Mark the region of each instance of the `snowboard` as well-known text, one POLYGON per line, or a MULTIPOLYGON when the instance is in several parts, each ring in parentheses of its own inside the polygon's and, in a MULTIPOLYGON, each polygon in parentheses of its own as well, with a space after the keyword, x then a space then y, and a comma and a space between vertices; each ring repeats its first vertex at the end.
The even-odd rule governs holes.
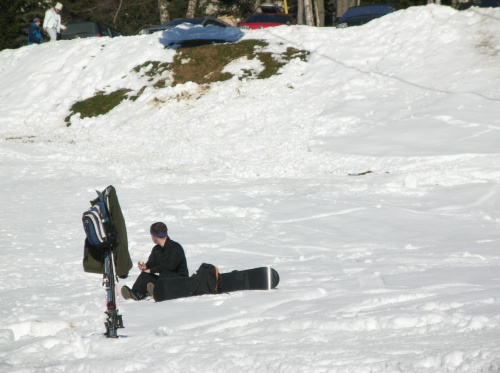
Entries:
MULTIPOLYGON (((219 292, 224 293, 247 290, 268 290, 276 288, 279 283, 280 278, 278 273, 275 269, 267 267, 261 267, 257 268, 244 270, 237 270, 227 273, 220 273, 220 287, 219 292)), ((174 278, 169 278, 159 279, 154 285, 153 298, 157 302, 193 296, 192 291, 196 284, 196 277, 178 277, 174 278)))

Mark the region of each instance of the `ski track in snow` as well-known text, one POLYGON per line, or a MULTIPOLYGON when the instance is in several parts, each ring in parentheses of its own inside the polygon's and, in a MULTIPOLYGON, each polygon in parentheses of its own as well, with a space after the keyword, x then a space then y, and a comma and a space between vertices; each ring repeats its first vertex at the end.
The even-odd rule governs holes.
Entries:
MULTIPOLYGON (((71 128, 63 122, 71 105, 100 91, 109 92, 122 88, 139 91, 149 81, 132 69, 150 60, 171 61, 176 51, 162 46, 168 41, 199 37, 203 29, 176 29, 169 34, 64 42, 0 51, 0 161, 2 210, 0 214, 0 316, 0 371, 5 372, 233 372, 438 373, 500 372, 500 286, 498 249, 500 216, 499 102, 500 98, 500 10, 473 8, 463 13, 431 4, 396 12, 363 26, 343 30, 298 26, 249 31, 204 31, 226 40, 261 38, 271 43, 266 49, 276 54, 291 46, 311 52, 308 62, 295 60, 282 68, 281 74, 268 80, 234 79, 205 88, 192 83, 161 89, 147 88, 137 101, 125 101, 105 116, 83 119, 73 116, 71 128), (105 298, 101 276, 82 272, 83 232, 80 216, 96 193, 111 183, 116 187, 127 225, 132 261, 147 258, 152 246, 148 233, 150 223, 161 220, 168 225, 173 239, 183 244, 191 273, 203 262, 216 264, 222 272, 270 265, 281 274, 277 290, 241 292, 183 299, 159 303, 120 301, 125 327, 116 341, 103 338, 105 298)), ((236 75, 239 69, 260 69, 256 61, 241 60, 227 67, 236 75)), ((136 267, 119 285, 132 285, 138 274, 136 267)))

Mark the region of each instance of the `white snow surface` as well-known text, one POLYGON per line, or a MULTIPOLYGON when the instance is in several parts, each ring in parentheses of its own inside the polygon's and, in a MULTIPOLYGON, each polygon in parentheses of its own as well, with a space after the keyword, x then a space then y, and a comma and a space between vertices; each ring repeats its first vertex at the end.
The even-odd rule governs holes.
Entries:
MULTIPOLYGON (((500 372, 500 9, 477 9, 461 12, 433 5, 399 11, 360 27, 344 29, 293 26, 251 31, 179 28, 163 34, 67 41, 0 52, 0 251, 0 372, 468 372, 500 372), (121 300, 119 306, 125 326, 116 340, 103 337, 105 297, 101 276, 82 271, 84 233, 80 217, 96 194, 110 184, 115 185, 127 225, 133 263, 147 259, 153 244, 148 233, 151 223, 164 220, 172 238, 184 246, 191 273, 203 262, 216 264, 222 272, 271 265, 282 278, 276 290, 210 295, 163 302, 121 300), (150 85, 137 101, 126 100, 106 115, 82 119, 74 115, 68 128, 64 121, 72 104, 93 96, 98 91, 111 92, 125 87, 137 92, 150 78, 132 70, 147 61, 171 61, 177 49, 163 46, 190 38, 261 39, 270 43, 266 49, 277 53, 291 46, 311 52, 307 62, 294 59, 269 80, 237 79, 238 69, 259 69, 259 61, 240 59, 227 67, 236 77, 208 88, 192 83, 159 90, 150 85)), ((119 286, 132 284, 140 272, 135 266, 119 286)))

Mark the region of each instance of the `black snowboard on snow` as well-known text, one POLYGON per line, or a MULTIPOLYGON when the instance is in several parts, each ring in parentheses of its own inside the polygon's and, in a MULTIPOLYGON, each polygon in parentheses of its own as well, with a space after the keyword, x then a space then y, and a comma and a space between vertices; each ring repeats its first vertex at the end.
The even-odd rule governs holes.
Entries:
MULTIPOLYGON (((225 293, 246 290, 268 290, 273 289, 279 284, 279 274, 273 268, 265 267, 251 269, 219 274, 219 279, 217 293, 225 293)), ((154 298, 156 302, 198 295, 194 290, 197 286, 197 280, 195 276, 190 277, 174 278, 166 278, 158 280, 155 284, 154 289, 154 298)))

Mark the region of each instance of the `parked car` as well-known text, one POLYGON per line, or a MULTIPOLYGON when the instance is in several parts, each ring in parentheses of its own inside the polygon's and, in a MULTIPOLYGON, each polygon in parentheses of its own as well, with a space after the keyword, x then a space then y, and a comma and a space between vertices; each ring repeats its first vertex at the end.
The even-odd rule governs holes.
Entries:
POLYGON ((457 4, 456 9, 459 10, 464 10, 469 9, 469 8, 474 6, 475 7, 487 8, 500 7, 500 2, 496 0, 483 0, 481 1, 473 1, 461 2, 457 4))
POLYGON ((192 25, 200 25, 204 27, 212 26, 223 27, 221 28, 231 27, 231 25, 216 18, 208 16, 204 17, 194 18, 180 18, 163 24, 159 26, 143 29, 138 34, 151 34, 159 31, 163 31, 171 29, 183 24, 192 25))
POLYGON ((284 13, 282 8, 276 4, 272 3, 261 3, 259 6, 260 10, 261 8, 261 13, 284 13))
POLYGON ((69 40, 79 38, 98 37, 102 37, 107 36, 112 37, 121 36, 122 34, 118 31, 111 27, 104 24, 100 22, 80 22, 76 23, 72 23, 66 24, 67 30, 61 30, 61 40, 69 40))
POLYGON ((282 13, 257 13, 247 18, 245 21, 238 23, 238 27, 246 29, 259 29, 284 25, 294 25, 295 23, 293 18, 291 15, 282 13))
POLYGON ((354 26, 359 26, 367 23, 374 19, 379 18, 390 13, 394 12, 394 8, 388 4, 374 4, 370 5, 355 6, 350 8, 344 13, 345 14, 334 23, 337 28, 344 28, 354 26))

